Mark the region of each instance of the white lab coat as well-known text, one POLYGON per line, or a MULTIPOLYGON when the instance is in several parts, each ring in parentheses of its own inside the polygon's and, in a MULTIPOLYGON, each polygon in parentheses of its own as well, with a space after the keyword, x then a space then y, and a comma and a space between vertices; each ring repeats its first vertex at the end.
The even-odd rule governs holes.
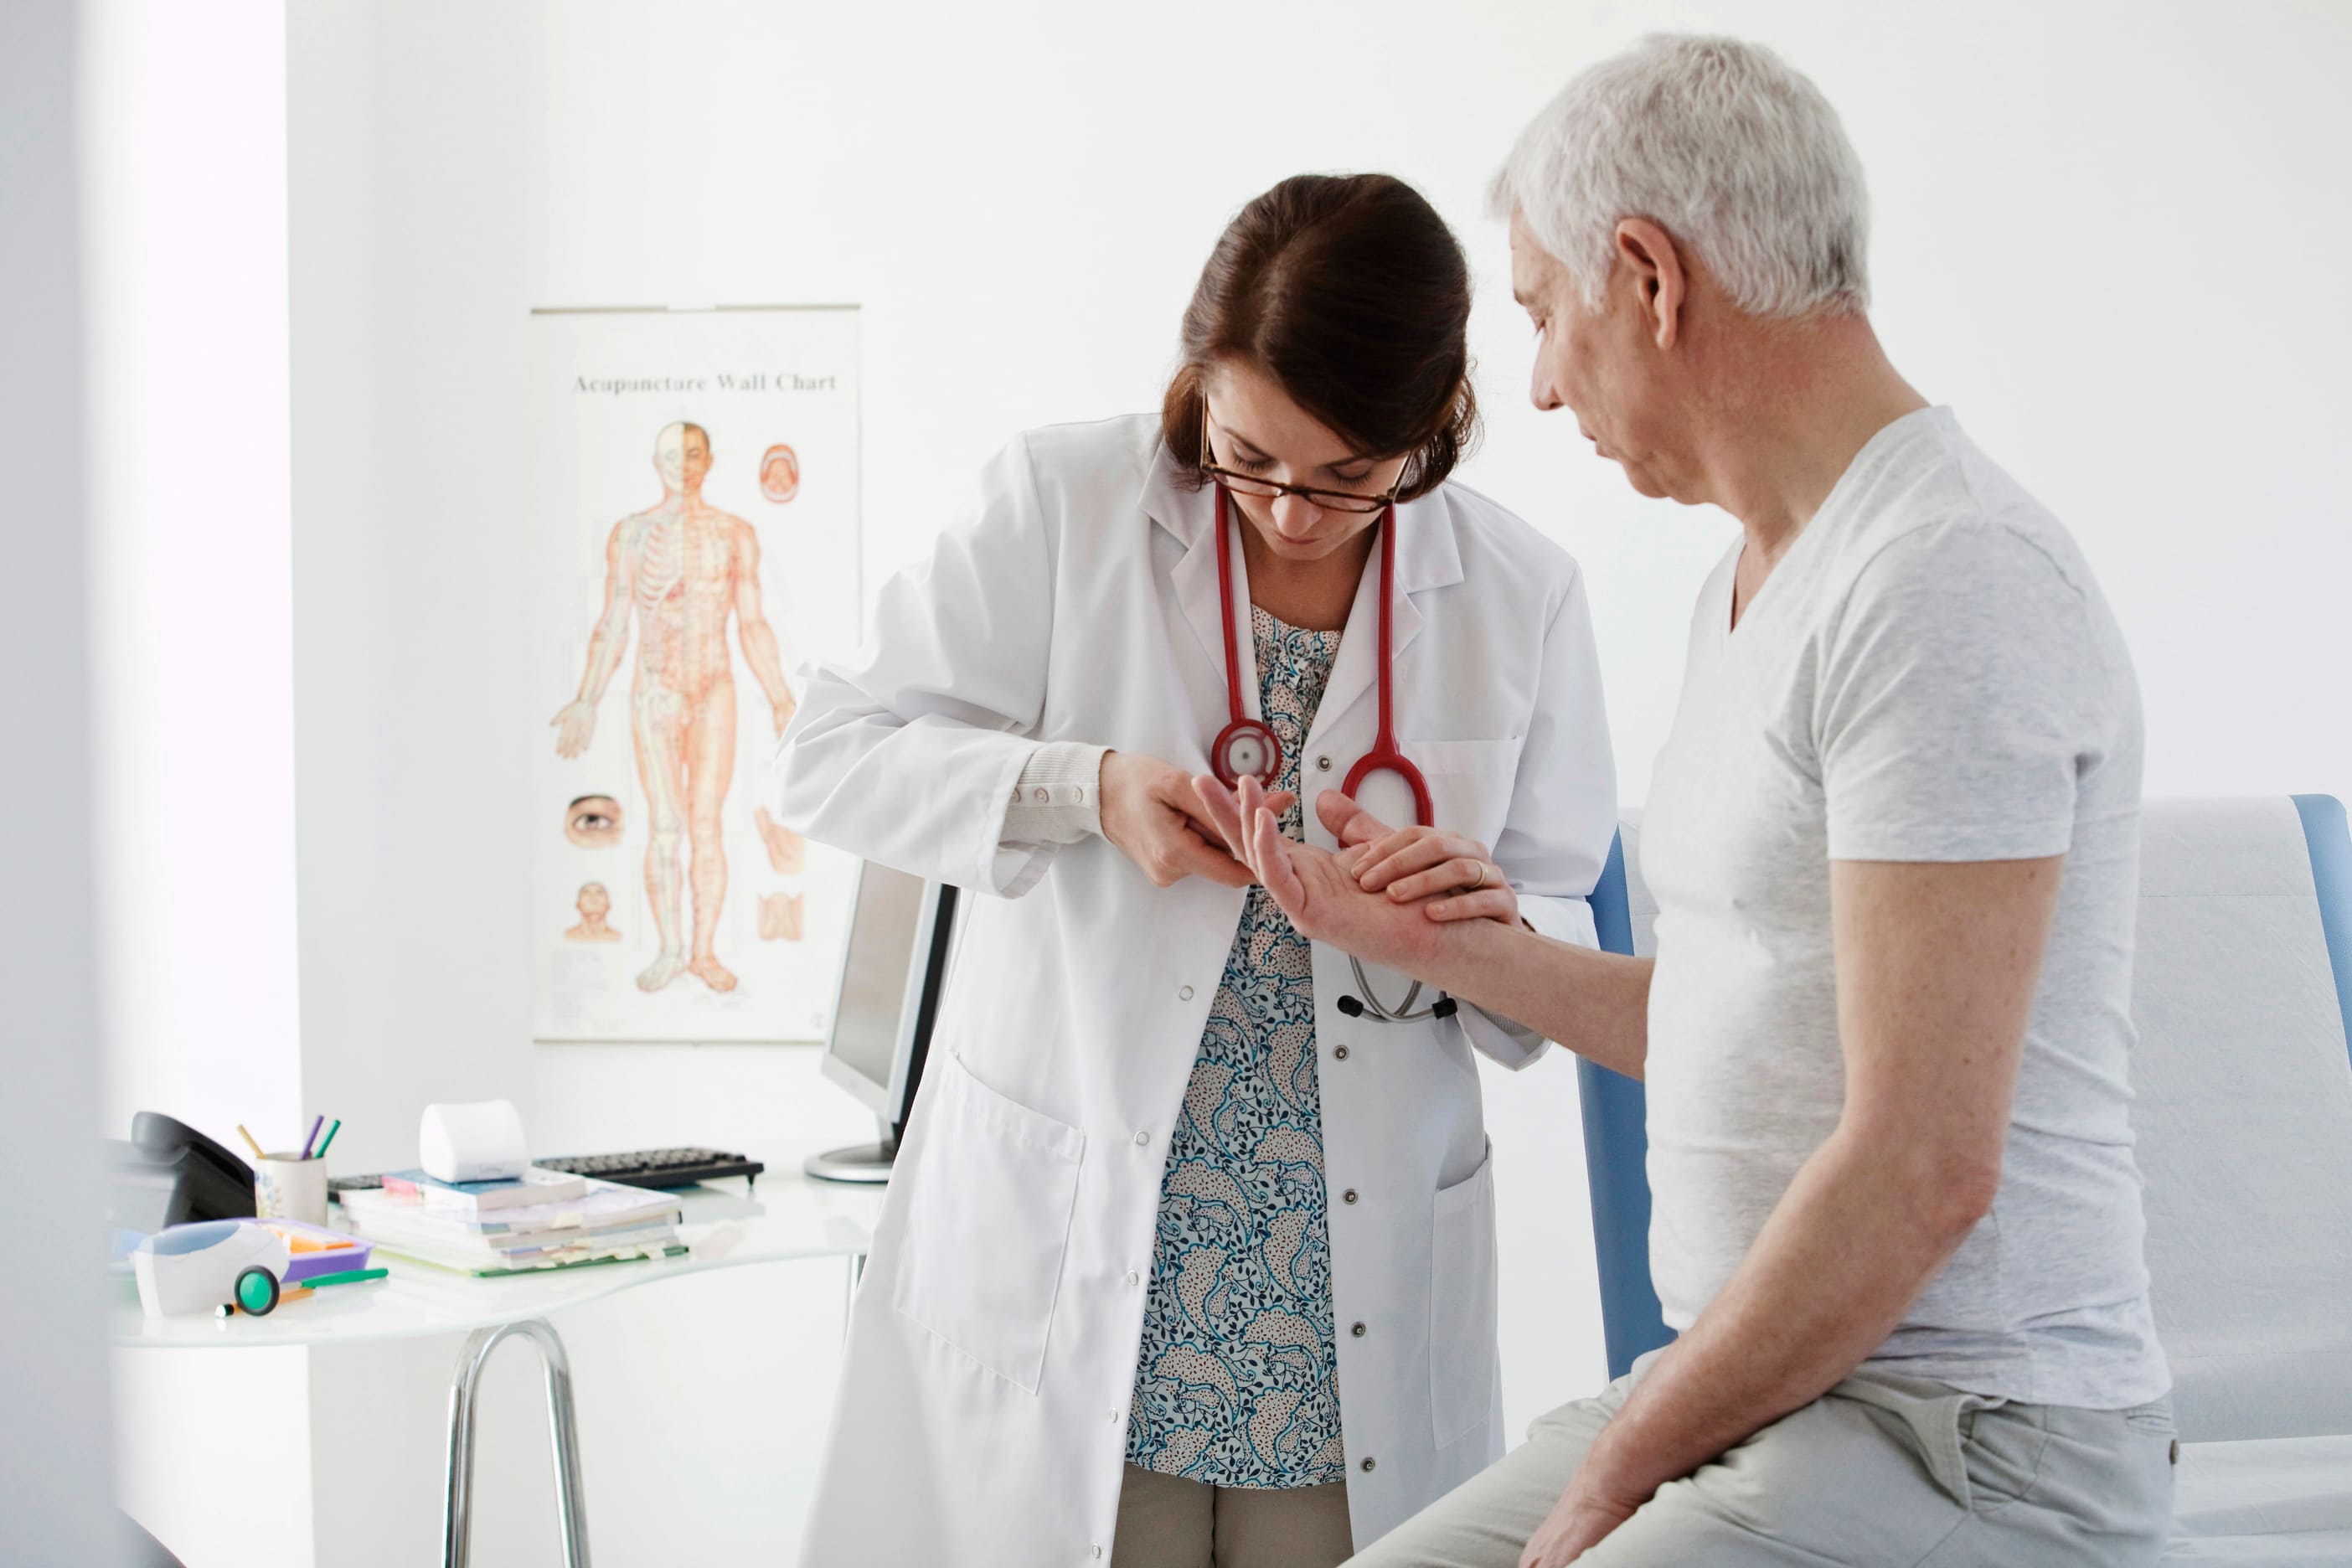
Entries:
MULTIPOLYGON (((803 1560, 811 1568, 1097 1565, 1110 1554, 1166 1151, 1245 897, 1198 877, 1160 889, 1105 839, 1036 847, 1001 841, 1014 783, 1041 742, 1076 740, 1156 756, 1199 774, 1227 711, 1211 491, 1184 489, 1150 416, 1032 431, 986 468, 976 510, 883 591, 871 638, 849 664, 814 666, 780 753, 780 818, 812 838, 908 871, 999 896, 972 900, 922 1084, 863 1278, 803 1560)), ((1544 1049, 1530 1031, 1465 1006, 1455 1021, 1400 1025, 1343 1016, 1333 1004, 1356 989, 1345 953, 1318 942, 1313 958, 1339 1377, 1353 1536, 1363 1546, 1502 1455, 1494 1200, 1473 1046, 1516 1068, 1544 1049)), ((1587 604, 1574 563, 1528 526, 1476 493, 1453 483, 1398 508, 1393 698, 1399 742, 1427 775, 1437 824, 1490 845, 1537 930, 1567 941, 1593 941, 1588 902, 1614 829, 1614 778, 1587 604)), ((1329 847, 1313 805, 1371 744, 1376 722, 1378 552, 1369 562, 1301 761, 1307 837, 1329 847)), ((1245 700, 1257 693, 1245 605, 1237 618, 1245 700)), ((1396 1004, 1404 982, 1374 970, 1381 994, 1396 1004)))

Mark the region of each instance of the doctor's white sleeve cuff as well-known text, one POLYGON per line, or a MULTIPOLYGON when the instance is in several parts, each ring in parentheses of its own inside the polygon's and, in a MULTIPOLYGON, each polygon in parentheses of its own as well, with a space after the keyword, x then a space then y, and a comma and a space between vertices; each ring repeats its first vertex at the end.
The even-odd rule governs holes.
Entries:
POLYGON ((998 771, 996 784, 983 792, 961 797, 956 806, 959 815, 969 810, 980 817, 978 875, 969 885, 1007 899, 1022 898, 1044 879, 1059 847, 1055 845, 1007 842, 1005 829, 1012 793, 1036 746, 1015 744, 1006 763, 998 771))
MULTIPOLYGON (((1534 1029, 1500 1015, 1465 1003, 1456 1016, 1471 1045, 1506 1068, 1517 1070, 1530 1065, 1546 1052, 1550 1043, 1534 1029)), ((1598 944, 1590 902, 1585 899, 1523 896, 1519 900, 1521 916, 1538 934, 1579 946, 1591 947, 1598 944)))
POLYGON ((1077 742, 1049 742, 1037 747, 1024 765, 1015 784, 1004 820, 1002 841, 1006 846, 1063 845, 1077 842, 1100 832, 1100 775, 1107 747, 1077 742))

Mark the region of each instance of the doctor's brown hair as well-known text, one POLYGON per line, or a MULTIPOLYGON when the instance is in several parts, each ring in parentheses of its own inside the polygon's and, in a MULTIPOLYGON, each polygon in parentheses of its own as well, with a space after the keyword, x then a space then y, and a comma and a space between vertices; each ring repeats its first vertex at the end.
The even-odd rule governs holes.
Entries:
POLYGON ((1466 339, 1472 285, 1462 248, 1442 218, 1414 189, 1391 175, 1294 175, 1250 201, 1230 223, 1207 260, 1181 323, 1181 363, 1162 398, 1162 437, 1171 453, 1198 484, 1206 377, 1221 360, 1238 359, 1269 374, 1302 409, 1367 456, 1412 455, 1400 478, 1399 499, 1410 500, 1437 488, 1475 443, 1478 427, 1466 339))

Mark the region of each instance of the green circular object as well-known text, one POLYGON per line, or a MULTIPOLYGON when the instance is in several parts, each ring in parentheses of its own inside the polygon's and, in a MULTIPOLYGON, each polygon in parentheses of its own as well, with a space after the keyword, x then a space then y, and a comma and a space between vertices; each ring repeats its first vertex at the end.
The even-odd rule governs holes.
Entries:
POLYGON ((278 1304, 280 1290, 279 1282, 268 1269, 257 1266, 244 1269, 236 1281, 235 1295, 238 1308, 250 1315, 267 1315, 278 1304))

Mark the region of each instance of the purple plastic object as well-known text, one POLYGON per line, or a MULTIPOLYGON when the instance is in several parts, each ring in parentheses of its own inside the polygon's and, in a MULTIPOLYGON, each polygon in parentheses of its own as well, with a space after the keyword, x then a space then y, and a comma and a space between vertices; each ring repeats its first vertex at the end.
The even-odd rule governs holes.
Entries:
POLYGON ((298 1235, 328 1239, 342 1245, 327 1251, 292 1251, 289 1242, 290 1261, 281 1283, 285 1287, 295 1287, 314 1277, 369 1268, 373 1243, 347 1234, 289 1220, 275 1219, 247 1223, 266 1224, 285 1236, 298 1235))

